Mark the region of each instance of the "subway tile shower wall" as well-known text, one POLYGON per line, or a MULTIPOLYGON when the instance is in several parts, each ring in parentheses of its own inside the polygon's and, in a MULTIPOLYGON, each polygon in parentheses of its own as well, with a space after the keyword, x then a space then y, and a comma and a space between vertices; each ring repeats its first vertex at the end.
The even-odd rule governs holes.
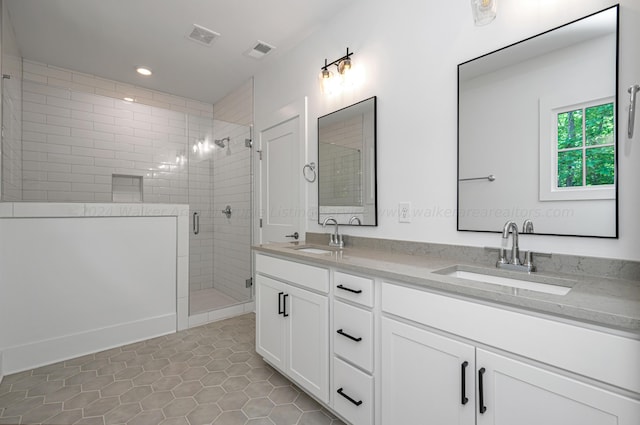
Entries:
POLYGON ((201 118, 211 123, 214 106, 120 83, 24 60, 23 102, 22 191, 23 200, 33 201, 112 202, 112 175, 142 176, 144 202, 188 203, 188 152, 191 133, 189 122, 201 118), (136 97, 136 103, 121 100, 124 96, 136 97))

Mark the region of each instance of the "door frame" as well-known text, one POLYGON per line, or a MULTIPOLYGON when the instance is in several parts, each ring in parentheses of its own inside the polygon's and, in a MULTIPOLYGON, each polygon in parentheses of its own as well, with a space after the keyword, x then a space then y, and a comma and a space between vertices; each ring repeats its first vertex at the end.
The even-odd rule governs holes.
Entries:
MULTIPOLYGON (((282 107, 270 113, 260 122, 256 122, 256 134, 258 143, 258 147, 255 154, 259 155, 258 151, 262 151, 263 143, 263 133, 285 122, 298 118, 300 143, 298 163, 299 172, 302 173, 302 166, 308 162, 309 149, 308 124, 308 99, 305 95, 303 98, 289 103, 282 107)), ((254 244, 263 244, 262 228, 260 226, 260 221, 263 217, 262 193, 264 184, 262 180, 262 161, 258 160, 254 162, 254 176, 257 176, 258 183, 253 198, 254 203, 257 207, 253 222, 253 226, 254 244)), ((300 174, 298 188, 300 204, 298 207, 302 213, 298 217, 301 240, 304 240, 305 234, 308 227, 307 223, 308 187, 300 174)))

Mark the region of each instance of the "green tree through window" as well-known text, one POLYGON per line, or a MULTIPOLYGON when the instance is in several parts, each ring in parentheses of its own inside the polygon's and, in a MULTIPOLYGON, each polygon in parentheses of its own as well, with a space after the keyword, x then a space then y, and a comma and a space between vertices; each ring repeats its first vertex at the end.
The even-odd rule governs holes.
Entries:
POLYGON ((576 187, 610 185, 615 183, 614 112, 614 106, 612 102, 603 104, 578 108, 557 114, 557 187, 576 187))

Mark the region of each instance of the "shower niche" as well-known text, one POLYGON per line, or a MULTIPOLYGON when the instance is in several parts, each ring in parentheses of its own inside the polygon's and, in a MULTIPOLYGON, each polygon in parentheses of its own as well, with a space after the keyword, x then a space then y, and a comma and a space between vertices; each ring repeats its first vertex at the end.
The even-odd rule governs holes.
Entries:
POLYGON ((139 203, 143 202, 143 176, 114 174, 112 176, 112 201, 116 203, 139 203))

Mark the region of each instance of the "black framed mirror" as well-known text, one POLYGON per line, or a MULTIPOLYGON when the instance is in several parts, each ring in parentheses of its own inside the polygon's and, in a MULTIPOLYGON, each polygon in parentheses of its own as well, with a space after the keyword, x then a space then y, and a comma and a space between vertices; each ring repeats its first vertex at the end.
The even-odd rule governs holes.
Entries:
POLYGON ((614 6, 458 65, 458 231, 500 232, 506 220, 514 220, 519 226, 527 219, 532 220, 535 234, 614 238, 618 236, 617 215, 617 87, 619 6, 614 6))
POLYGON ((318 118, 318 218, 320 225, 327 218, 332 217, 341 225, 377 226, 376 143, 377 98, 375 96, 318 118))

